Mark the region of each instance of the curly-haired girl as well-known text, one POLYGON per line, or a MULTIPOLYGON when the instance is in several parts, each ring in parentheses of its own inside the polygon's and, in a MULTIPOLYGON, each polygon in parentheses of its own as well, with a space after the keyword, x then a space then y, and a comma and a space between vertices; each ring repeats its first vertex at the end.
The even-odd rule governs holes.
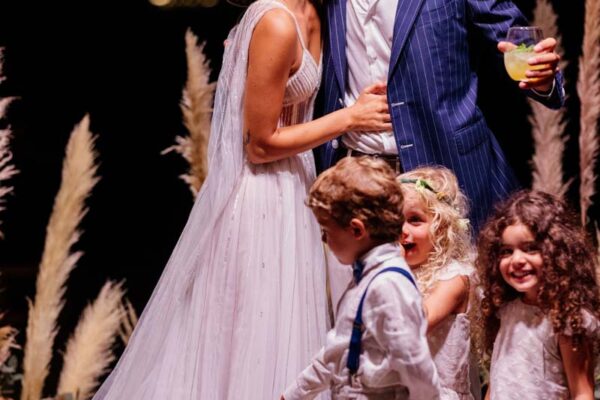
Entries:
POLYGON ((443 167, 423 167, 403 174, 398 177, 405 199, 403 210, 405 220, 400 241, 405 250, 405 258, 416 277, 420 288, 424 295, 424 306, 428 323, 428 341, 443 387, 456 393, 461 400, 473 399, 471 392, 469 375, 470 365, 470 323, 467 314, 469 303, 470 280, 475 271, 472 265, 472 250, 470 230, 466 219, 467 209, 466 199, 459 189, 456 177, 451 171, 443 167))
POLYGON ((562 201, 551 195, 537 191, 523 191, 514 195, 501 206, 481 231, 478 246, 479 254, 476 262, 484 292, 482 303, 484 348, 488 354, 492 352, 489 389, 486 399, 505 399, 520 398, 525 395, 527 399, 593 399, 593 359, 595 338, 598 328, 600 301, 595 271, 596 257, 581 227, 576 224, 578 220, 562 201))

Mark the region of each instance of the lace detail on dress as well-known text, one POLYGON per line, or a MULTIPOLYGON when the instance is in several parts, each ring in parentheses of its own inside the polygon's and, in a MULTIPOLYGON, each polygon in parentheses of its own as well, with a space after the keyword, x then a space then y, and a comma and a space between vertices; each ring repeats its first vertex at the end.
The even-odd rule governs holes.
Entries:
POLYGON ((321 67, 317 66, 312 56, 308 50, 304 48, 302 61, 300 67, 290 78, 287 83, 284 96, 282 112, 280 117, 279 126, 287 126, 307 122, 312 119, 313 105, 320 83, 321 67))
POLYGON ((284 107, 307 100, 318 90, 321 78, 321 65, 317 66, 315 61, 308 49, 303 48, 303 54, 301 64, 299 68, 289 79, 286 85, 286 90, 283 101, 284 107))
MULTIPOLYGON (((442 385, 447 390, 442 393, 442 399, 447 400, 457 397, 462 400, 472 400, 469 371, 470 367, 470 321, 466 313, 448 315, 435 329, 429 333, 428 338, 431 352, 439 374, 442 385), (448 393, 454 392, 456 397, 448 393)), ((437 281, 449 280, 461 275, 471 277, 475 271, 474 266, 453 260, 438 272, 437 281)))
POLYGON ((539 307, 526 304, 518 299, 503 306, 498 313, 501 325, 494 344, 490 373, 491 391, 491 400, 522 400, 524 395, 530 400, 566 399, 570 398, 565 374, 559 350, 557 337, 554 333, 550 322, 539 307))
POLYGON ((440 281, 450 280, 458 276, 466 276, 470 278, 474 275, 475 271, 474 267, 471 264, 463 263, 453 260, 446 266, 439 270, 437 275, 436 280, 440 281))

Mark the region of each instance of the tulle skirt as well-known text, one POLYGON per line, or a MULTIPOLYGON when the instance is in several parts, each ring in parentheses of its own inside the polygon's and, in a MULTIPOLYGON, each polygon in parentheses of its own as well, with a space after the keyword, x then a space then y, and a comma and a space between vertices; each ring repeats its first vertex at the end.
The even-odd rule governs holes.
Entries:
MULTIPOLYGON (((151 300, 146 310, 118 366, 96 395, 95 400, 125 399, 130 400, 174 399, 181 400, 254 399, 259 400, 278 399, 283 391, 308 364, 323 344, 328 327, 325 281, 325 258, 318 225, 311 211, 304 203, 309 188, 315 177, 312 154, 308 152, 276 162, 259 165, 245 164, 239 183, 227 205, 213 226, 207 241, 195 244, 196 249, 185 261, 194 263, 193 274, 177 278, 186 281, 175 284, 163 277, 151 300), (161 290, 161 286, 183 288, 176 293, 161 290)), ((182 237, 188 244, 195 239, 182 237)), ((211 204, 195 205, 207 207, 211 204)))

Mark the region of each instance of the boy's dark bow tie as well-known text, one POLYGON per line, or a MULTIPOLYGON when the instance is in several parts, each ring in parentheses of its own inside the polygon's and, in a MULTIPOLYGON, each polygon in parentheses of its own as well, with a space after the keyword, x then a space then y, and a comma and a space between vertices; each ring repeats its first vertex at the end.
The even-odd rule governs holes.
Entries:
POLYGON ((353 275, 355 283, 357 284, 361 281, 363 271, 365 266, 363 262, 359 260, 356 260, 353 264, 353 275))

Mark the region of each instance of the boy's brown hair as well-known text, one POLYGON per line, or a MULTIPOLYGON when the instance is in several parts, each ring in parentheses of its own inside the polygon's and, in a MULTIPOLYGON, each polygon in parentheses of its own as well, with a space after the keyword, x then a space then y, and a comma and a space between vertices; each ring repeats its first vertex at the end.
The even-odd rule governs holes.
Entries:
POLYGON ((345 157, 334 166, 321 174, 311 187, 306 203, 315 213, 319 211, 326 213, 341 227, 347 227, 353 218, 357 218, 363 222, 370 236, 374 241, 383 243, 397 240, 401 233, 403 221, 402 211, 403 205, 403 194, 395 179, 395 174, 385 161, 369 157, 345 157))

